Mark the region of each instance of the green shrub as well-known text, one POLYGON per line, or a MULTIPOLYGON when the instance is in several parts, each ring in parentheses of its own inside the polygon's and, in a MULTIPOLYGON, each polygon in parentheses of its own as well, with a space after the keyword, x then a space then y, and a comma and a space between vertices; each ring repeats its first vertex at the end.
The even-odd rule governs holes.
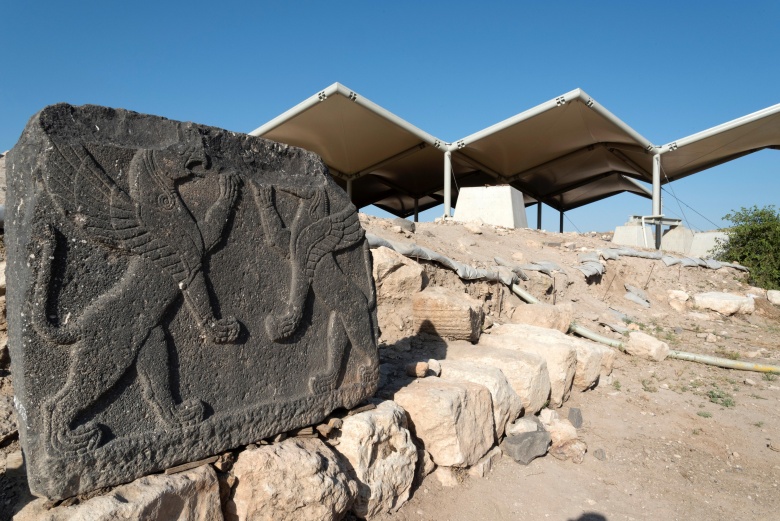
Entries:
POLYGON ((725 215, 723 219, 731 222, 732 226, 724 231, 728 237, 727 241, 717 240, 713 255, 716 259, 731 262, 737 262, 750 269, 749 282, 753 285, 768 289, 780 289, 780 212, 772 205, 761 208, 754 206, 750 208, 742 208, 738 211, 725 215))

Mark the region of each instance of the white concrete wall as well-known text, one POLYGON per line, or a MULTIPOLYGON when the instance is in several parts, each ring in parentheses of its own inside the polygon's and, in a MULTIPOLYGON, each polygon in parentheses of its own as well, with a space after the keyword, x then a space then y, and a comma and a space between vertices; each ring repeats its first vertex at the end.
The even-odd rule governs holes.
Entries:
POLYGON ((521 192, 508 185, 501 186, 475 187, 467 187, 460 189, 453 219, 460 222, 476 221, 480 220, 485 223, 510 228, 528 228, 523 196, 521 192))
POLYGON ((688 256, 694 239, 694 235, 693 231, 681 225, 667 230, 663 235, 661 241, 661 249, 665 251, 674 252, 688 256))
POLYGON ((650 230, 648 226, 643 227, 640 223, 626 223, 626 225, 616 227, 615 232, 612 239, 612 243, 625 246, 648 248, 654 248, 655 244, 654 233, 650 230))
POLYGON ((701 232, 694 234, 693 240, 691 246, 688 256, 693 257, 705 258, 710 257, 709 253, 715 246, 716 239, 726 240, 727 236, 724 232, 714 231, 707 232, 701 232))

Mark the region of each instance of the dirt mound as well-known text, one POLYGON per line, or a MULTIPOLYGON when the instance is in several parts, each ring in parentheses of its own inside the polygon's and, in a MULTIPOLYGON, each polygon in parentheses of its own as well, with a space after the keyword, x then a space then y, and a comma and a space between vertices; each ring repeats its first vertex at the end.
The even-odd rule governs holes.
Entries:
MULTIPOLYGON (((670 359, 656 363, 619 353, 613 374, 588 392, 573 392, 567 407, 579 407, 586 421, 578 432, 590 449, 581 465, 546 457, 523 467, 504 457, 486 479, 463 477, 456 488, 446 488, 434 479, 427 478, 400 512, 379 519, 395 520, 538 519, 770 519, 780 507, 777 491, 780 481, 780 414, 774 406, 780 398, 780 380, 775 375, 730 370, 670 359)), ((588 278, 578 269, 584 257, 613 248, 608 235, 547 232, 453 223, 418 223, 414 232, 397 227, 392 221, 361 215, 366 231, 388 241, 422 246, 458 262, 482 269, 497 269, 496 257, 517 265, 552 263, 561 268, 548 274, 524 269, 528 279, 517 283, 545 303, 571 303, 576 321, 597 333, 623 341, 630 330, 642 331, 668 343, 671 349, 761 363, 780 365, 780 309, 769 303, 761 291, 746 284, 744 272, 731 268, 668 266, 662 260, 621 255, 614 261, 599 257, 605 272, 588 278), (754 297, 755 312, 728 316, 692 307, 693 294, 715 292, 754 297), (628 285, 645 293, 648 307, 626 297, 628 285), (627 331, 621 335, 605 323, 627 331)), ((421 261, 427 284, 459 289, 482 301, 488 333, 493 322, 511 321, 514 309, 526 305, 499 282, 460 280, 454 272, 433 262, 421 261)), ((385 308, 380 305, 380 322, 386 347, 397 350, 398 340, 413 333, 403 319, 409 310, 385 308)))

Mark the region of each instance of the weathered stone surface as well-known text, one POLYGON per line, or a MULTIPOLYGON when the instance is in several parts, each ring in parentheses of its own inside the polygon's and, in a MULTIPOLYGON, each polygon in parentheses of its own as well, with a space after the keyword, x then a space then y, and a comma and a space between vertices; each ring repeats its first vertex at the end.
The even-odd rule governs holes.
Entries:
POLYGON ((173 475, 157 475, 144 477, 125 485, 120 486, 105 495, 94 497, 73 506, 60 506, 47 510, 45 500, 39 499, 29 504, 14 517, 14 521, 109 521, 134 520, 218 521, 223 519, 220 501, 218 480, 214 471, 208 464, 185 472, 173 475))
POLYGON ((718 292, 708 292, 693 295, 692 298, 693 307, 701 309, 708 309, 726 315, 732 315, 736 313, 747 314, 753 313, 755 309, 755 305, 752 298, 728 293, 718 292))
POLYGON ((583 440, 573 439, 551 447, 549 451, 550 455, 560 460, 564 460, 571 459, 573 463, 578 464, 583 462, 585 453, 587 452, 587 445, 583 440))
POLYGON ((636 331, 632 331, 629 335, 629 341, 624 344, 626 351, 630 354, 642 358, 655 361, 662 361, 668 356, 670 349, 668 344, 642 332, 636 331))
POLYGON ((352 511, 362 518, 369 518, 381 513, 393 512, 402 506, 409 498, 414 477, 417 460, 417 451, 407 427, 406 412, 393 401, 385 401, 378 404, 376 409, 345 417, 340 429, 339 444, 333 448, 348 461, 352 474, 358 484, 358 493, 352 511))
POLYGON ((776 290, 769 290, 768 289, 766 298, 770 301, 769 302, 773 304, 773 305, 780 306, 780 291, 776 290))
POLYGON ((687 303, 690 297, 687 293, 681 290, 668 290, 667 293, 669 306, 679 312, 683 312, 687 310, 687 303))
POLYGON ((539 411, 538 418, 543 427, 549 424, 554 420, 561 418, 557 411, 549 408, 545 408, 539 411))
POLYGON ((494 466, 500 458, 502 454, 500 447, 496 446, 491 449, 480 461, 473 466, 469 468, 469 475, 475 477, 483 477, 492 471, 494 466))
POLYGON ((601 365, 600 376, 608 376, 612 373, 617 355, 617 350, 605 345, 585 340, 580 340, 590 345, 590 347, 601 352, 601 365))
MULTIPOLYGON (((586 390, 591 388, 598 382, 602 369, 602 363, 604 360, 605 352, 602 346, 594 342, 578 339, 575 345, 577 353, 577 362, 573 387, 579 390, 586 390)), ((614 352, 612 355, 614 361, 614 352)))
POLYGON ((440 362, 441 368, 441 378, 447 380, 466 381, 485 386, 491 393, 496 440, 503 436, 507 423, 515 420, 523 412, 523 405, 521 399, 510 385, 502 371, 495 367, 479 362, 469 361, 445 360, 440 362))
POLYGON ((460 360, 477 361, 501 369, 512 387, 520 398, 527 415, 533 414, 540 410, 548 400, 550 395, 550 381, 545 360, 540 356, 532 353, 509 349, 490 347, 474 346, 464 342, 448 342, 446 358, 450 360, 460 360))
POLYGON ((0 443, 12 437, 16 434, 18 429, 17 426, 16 415, 14 410, 12 396, 0 396, 0 443))
POLYGON ((494 441, 493 413, 490 393, 484 386, 468 382, 450 381, 434 377, 429 377, 415 381, 396 392, 393 398, 409 415, 411 431, 422 443, 438 466, 468 467, 476 463, 487 453, 494 441))
POLYGON ((438 335, 443 338, 476 342, 479 337, 484 316, 480 302, 466 294, 441 287, 428 287, 423 291, 412 296, 413 315, 416 330, 438 335))
POLYGON ((349 476, 345 463, 332 452, 323 442, 316 438, 290 438, 279 443, 261 446, 242 452, 233 466, 232 473, 237 478, 233 496, 226 506, 226 518, 237 520, 314 521, 333 521, 341 519, 351 506, 358 492, 358 483, 349 476))
POLYGON ((403 218, 398 217, 392 220, 392 225, 399 226, 403 230, 414 233, 416 227, 414 222, 403 218))
POLYGON ((532 325, 537 327, 555 329, 563 333, 567 332, 573 319, 573 307, 570 303, 564 304, 554 305, 542 303, 517 306, 511 318, 512 322, 532 325))
POLYGON ((0 264, 0 295, 4 295, 6 292, 6 276, 5 274, 7 266, 7 262, 3 260, 0 264))
POLYGON ((417 453, 418 457, 418 463, 416 471, 416 480, 418 483, 422 481, 422 479, 432 473, 435 469, 436 465, 428 451, 423 448, 418 447, 417 453))
POLYGON ((535 415, 530 417, 525 417, 519 418, 512 423, 507 425, 506 430, 507 436, 516 436, 525 433, 543 430, 539 421, 535 415))
POLYGON ((545 455, 551 442, 551 438, 549 433, 545 431, 526 432, 516 436, 509 436, 502 441, 501 448, 504 453, 523 465, 527 465, 534 459, 545 455))
POLYGON ((339 406, 353 406, 374 392, 378 378, 375 302, 370 256, 355 208, 328 175, 319 157, 300 149, 218 129, 96 106, 74 107, 65 104, 48 107, 32 118, 9 157, 9 214, 7 218, 9 339, 22 442, 27 456, 31 490, 36 494, 60 498, 128 480, 318 421, 339 406))
POLYGON ((574 427, 578 429, 582 427, 583 423, 583 419, 581 409, 573 407, 568 410, 567 418, 571 423, 574 427))
POLYGON ((443 487, 448 488, 452 488, 458 486, 459 484, 457 476, 453 468, 451 467, 442 467, 440 466, 435 469, 432 474, 439 482, 443 487))
POLYGON ((483 335, 480 340, 480 345, 492 346, 536 354, 545 360, 551 386, 550 403, 559 408, 568 399, 574 378, 577 364, 576 344, 579 340, 564 334, 557 330, 545 328, 524 324, 507 324, 494 328, 490 335, 483 335))
POLYGON ((566 419, 561 419, 557 418, 544 425, 545 429, 550 433, 553 448, 568 442, 577 439, 577 432, 575 427, 566 419))
POLYGON ((426 376, 429 368, 427 362, 418 361, 420 362, 411 362, 405 366, 405 371, 407 375, 412 377, 421 378, 426 376))
POLYGON ((380 300, 407 299, 413 294, 422 290, 423 282, 423 270, 420 264, 384 246, 380 247, 371 250, 373 261, 373 275, 377 290, 377 295, 380 300))

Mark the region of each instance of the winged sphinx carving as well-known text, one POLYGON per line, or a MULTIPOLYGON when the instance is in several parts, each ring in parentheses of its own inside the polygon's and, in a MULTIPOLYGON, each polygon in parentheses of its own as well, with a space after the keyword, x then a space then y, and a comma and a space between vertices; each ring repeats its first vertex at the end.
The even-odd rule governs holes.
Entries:
POLYGON ((33 243, 37 260, 32 315, 33 326, 49 343, 72 346, 66 384, 44 404, 44 420, 52 448, 62 452, 89 452, 101 444, 103 428, 93 420, 84 421, 85 413, 109 391, 131 368, 135 368, 145 397, 159 420, 170 426, 192 425, 204 419, 204 403, 194 397, 175 403, 171 389, 168 345, 162 321, 168 310, 181 296, 203 340, 209 343, 235 343, 241 326, 233 316, 215 317, 203 269, 203 258, 220 242, 239 193, 240 180, 236 173, 219 173, 220 192, 202 222, 197 222, 177 192, 177 183, 203 175, 210 165, 200 136, 193 132, 175 145, 161 150, 138 149, 128 167, 129 193, 121 189, 84 146, 52 142, 53 167, 44 171, 43 181, 57 209, 91 239, 130 256, 128 267, 117 284, 86 307, 75 320, 53 325, 47 315, 52 293, 52 267, 56 246, 56 230, 48 224, 38 231, 33 243))
MULTIPOLYGON (((350 203, 332 213, 327 192, 324 186, 292 187, 259 185, 252 183, 255 200, 260 211, 266 244, 290 259, 291 271, 290 289, 285 307, 279 312, 269 314, 265 320, 266 333, 272 341, 279 342, 293 335, 300 326, 306 299, 311 289, 324 304, 328 312, 327 347, 327 363, 324 372, 310 377, 309 386, 312 393, 328 392, 336 387, 347 342, 365 359, 359 367, 359 376, 364 386, 370 388, 377 378, 375 369, 378 364, 374 340, 369 300, 351 278, 347 276, 337 264, 334 254, 358 244, 364 236, 355 206, 350 203), (289 228, 285 227, 274 205, 274 195, 281 192, 299 199, 297 209, 289 228)), ((366 250, 364 258, 371 258, 366 250)))

